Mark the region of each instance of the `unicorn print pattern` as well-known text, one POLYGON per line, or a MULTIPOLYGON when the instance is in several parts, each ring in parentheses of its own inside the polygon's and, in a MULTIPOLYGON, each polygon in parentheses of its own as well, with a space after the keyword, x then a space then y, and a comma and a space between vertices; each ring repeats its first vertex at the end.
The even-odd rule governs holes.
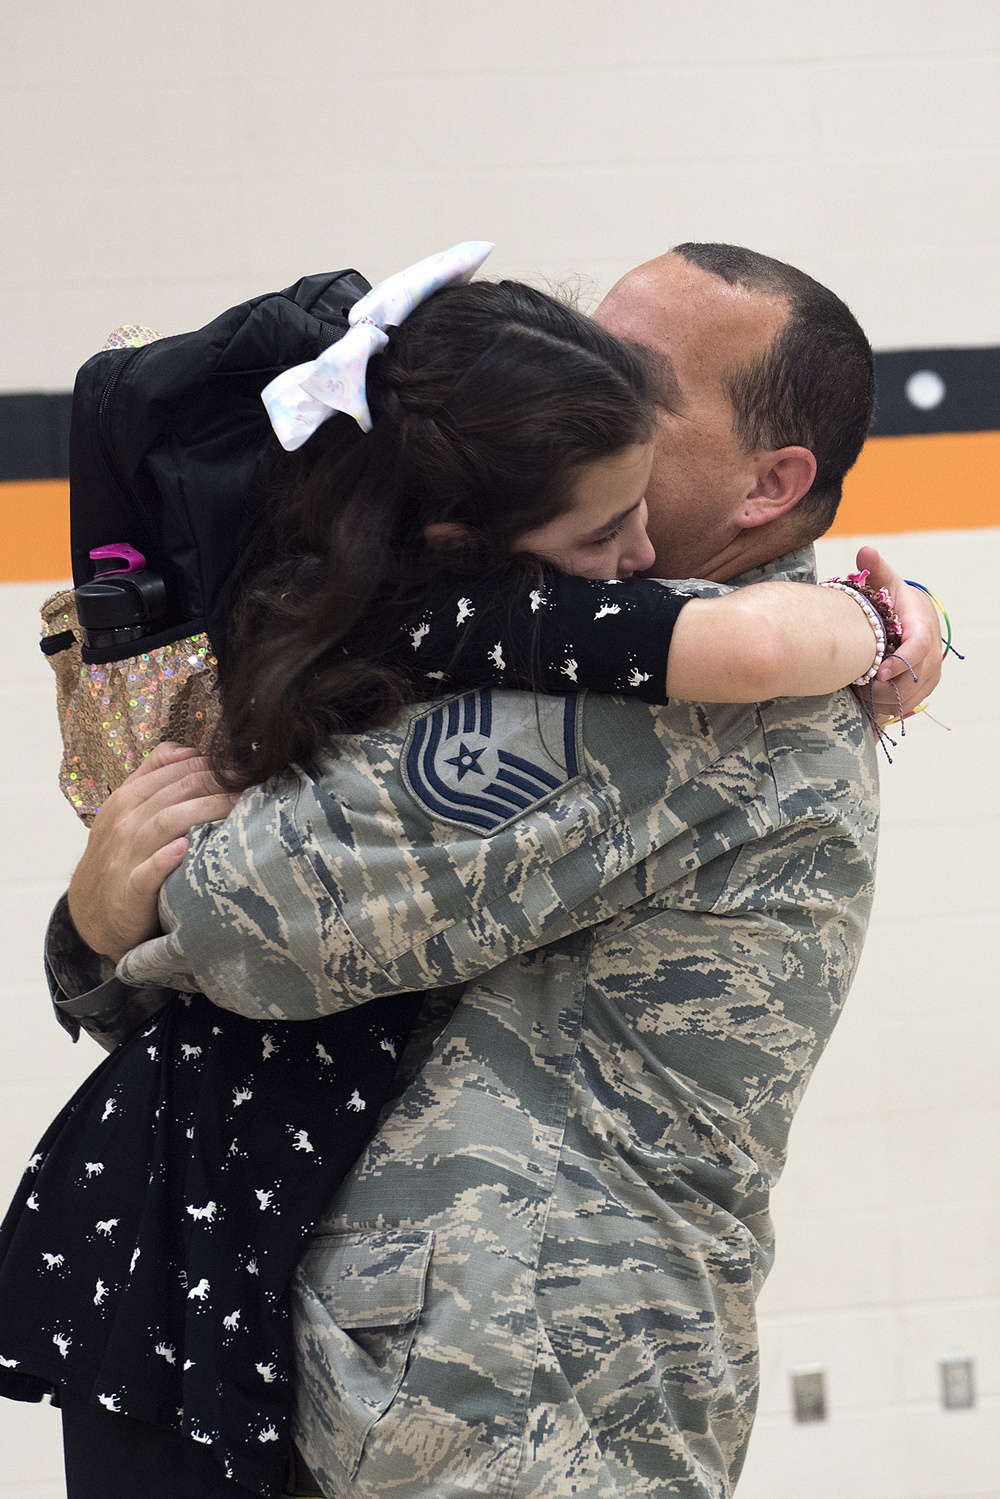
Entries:
POLYGON ((212 1200, 202 1207, 196 1207, 193 1205, 187 1205, 186 1210, 189 1215, 197 1221, 204 1220, 210 1223, 214 1220, 217 1208, 216 1202, 212 1200))
POLYGON ((540 587, 534 574, 528 572, 498 581, 495 577, 472 585, 456 604, 453 588, 442 591, 441 600, 399 621, 398 644, 392 649, 391 662, 404 676, 435 680, 455 690, 499 686, 565 694, 578 682, 593 691, 626 695, 661 705, 665 699, 666 665, 674 623, 687 597, 667 586, 651 589, 647 580, 594 580, 551 573, 540 587))
POLYGON ((111 1411, 184 1432, 249 1492, 280 1494, 290 1430, 292 1391, 290 1283, 311 1227, 364 1142, 388 1091, 418 1000, 396 1000, 397 1025, 380 1012, 359 1013, 347 1037, 335 1022, 258 1024, 216 1009, 197 995, 189 1005, 175 1003, 121 1044, 71 1101, 29 1160, 0 1239, 0 1393, 64 1388, 111 1411))

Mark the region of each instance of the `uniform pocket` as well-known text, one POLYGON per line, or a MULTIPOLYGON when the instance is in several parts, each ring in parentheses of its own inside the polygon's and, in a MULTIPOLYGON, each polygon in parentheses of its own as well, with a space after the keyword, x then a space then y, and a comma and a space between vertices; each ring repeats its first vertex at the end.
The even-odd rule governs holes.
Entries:
POLYGON ((308 1452, 321 1451, 324 1469, 341 1473, 350 1481, 355 1477, 368 1433, 390 1407, 402 1383, 421 1311, 434 1236, 430 1231, 388 1231, 315 1237, 296 1274, 296 1339, 301 1423, 309 1430, 308 1452))

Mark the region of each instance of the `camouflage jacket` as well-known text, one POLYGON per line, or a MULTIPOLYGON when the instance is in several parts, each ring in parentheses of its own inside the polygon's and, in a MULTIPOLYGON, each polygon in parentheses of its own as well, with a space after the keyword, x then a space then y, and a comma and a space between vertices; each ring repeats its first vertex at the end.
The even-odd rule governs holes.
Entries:
MULTIPOLYGON (((649 706, 594 697, 554 700, 481 692, 415 711, 398 730, 368 734, 317 778, 248 792, 225 824, 198 830, 188 859, 163 892, 164 936, 130 953, 103 992, 112 1010, 130 985, 199 988, 222 1005, 259 1017, 305 1018, 397 990, 466 984, 428 1056, 332 1203, 297 1276, 298 1442, 327 1493, 339 1499, 443 1499, 473 1493, 540 1499, 556 1495, 720 1499, 732 1492, 752 1422, 758 1381, 754 1299, 772 1258, 768 1192, 782 1167, 789 1123, 854 975, 872 899, 878 787, 872 741, 852 694, 747 707, 649 706), (477 793, 459 771, 478 755, 477 793)), ((802 577, 809 558, 798 555, 767 575, 802 577)), ((100 1029, 94 995, 72 1002, 100 1029)))

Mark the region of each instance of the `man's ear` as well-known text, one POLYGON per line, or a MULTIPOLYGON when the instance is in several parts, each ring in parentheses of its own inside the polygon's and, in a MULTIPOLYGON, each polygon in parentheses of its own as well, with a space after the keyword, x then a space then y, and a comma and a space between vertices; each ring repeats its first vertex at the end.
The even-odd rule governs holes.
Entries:
POLYGON ((778 519, 793 507, 808 491, 814 482, 817 466, 815 458, 811 451, 802 446, 789 446, 760 454, 753 488, 749 491, 737 516, 739 523, 747 529, 763 525, 778 519))

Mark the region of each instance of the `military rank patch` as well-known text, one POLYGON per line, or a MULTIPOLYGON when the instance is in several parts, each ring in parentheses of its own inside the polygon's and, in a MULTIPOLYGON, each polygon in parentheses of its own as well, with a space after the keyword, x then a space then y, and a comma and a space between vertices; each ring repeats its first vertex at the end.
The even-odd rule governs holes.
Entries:
POLYGON ((434 818, 447 820, 482 834, 492 834, 563 789, 581 773, 578 745, 579 696, 532 698, 530 694, 482 689, 439 704, 412 721, 403 751, 403 775, 406 786, 420 807, 434 818))

